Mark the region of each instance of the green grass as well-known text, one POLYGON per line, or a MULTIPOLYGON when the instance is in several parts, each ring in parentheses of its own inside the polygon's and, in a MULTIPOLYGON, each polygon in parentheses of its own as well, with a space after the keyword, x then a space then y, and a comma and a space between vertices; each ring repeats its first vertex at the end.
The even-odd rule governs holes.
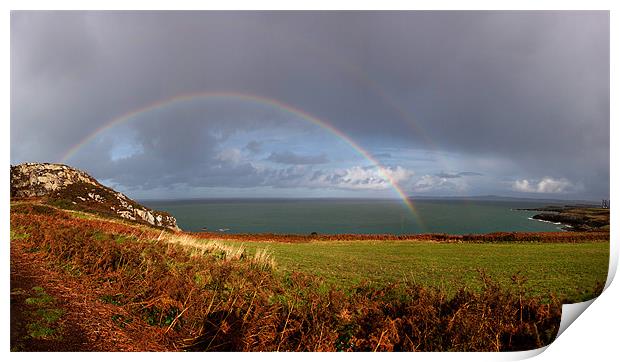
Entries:
POLYGON ((86 213, 78 211, 71 210, 67 210, 72 216, 79 219, 90 220, 96 220, 97 218, 91 214, 86 213))
POLYGON ((49 323, 53 323, 57 321, 61 318, 64 313, 65 312, 61 309, 55 308, 52 308, 48 309, 40 309, 36 311, 37 316, 41 318, 46 322, 49 323))
POLYGON ((93 239, 94 240, 99 241, 104 240, 108 238, 108 236, 106 233, 99 231, 95 231, 95 232, 92 237, 93 239))
POLYGON ((62 309, 54 307, 56 301, 55 298, 46 293, 43 287, 36 286, 31 289, 36 295, 36 296, 25 299, 26 304, 36 306, 37 308, 31 316, 33 320, 27 324, 27 328, 29 337, 37 339, 54 339, 59 338, 58 329, 55 327, 65 313, 66 312, 62 309))
POLYGON ((121 234, 117 235, 116 235, 114 239, 116 243, 122 244, 123 243, 129 241, 136 241, 136 239, 135 237, 121 234))
POLYGON ((38 322, 35 322, 28 324, 27 329, 28 327, 29 336, 33 338, 39 339, 43 339, 52 337, 56 334, 56 330, 50 327, 46 324, 38 322))
POLYGON ((609 244, 604 242, 571 244, 553 243, 443 244, 425 243, 421 242, 358 241, 354 242, 323 242, 290 244, 284 243, 243 242, 244 246, 252 253, 258 248, 267 248, 275 258, 279 270, 288 272, 297 271, 316 274, 339 286, 351 286, 363 280, 379 284, 406 280, 428 285, 441 287, 450 294, 464 286, 477 290, 482 286, 478 270, 483 270, 494 279, 507 286, 512 285, 511 276, 518 274, 526 278, 525 289, 528 296, 543 296, 553 293, 559 297, 577 300, 584 298, 583 292, 594 287, 597 282, 604 283, 607 275, 609 254, 609 244))
POLYGON ((10 239, 12 240, 16 240, 27 239, 31 236, 27 233, 25 233, 21 232, 21 229, 17 229, 17 228, 14 230, 10 230, 10 239))
POLYGON ((28 298, 25 300, 26 304, 35 305, 44 305, 50 303, 54 301, 54 298, 43 291, 42 291, 35 289, 36 288, 40 288, 39 286, 32 289, 36 292, 37 292, 37 296, 28 298))

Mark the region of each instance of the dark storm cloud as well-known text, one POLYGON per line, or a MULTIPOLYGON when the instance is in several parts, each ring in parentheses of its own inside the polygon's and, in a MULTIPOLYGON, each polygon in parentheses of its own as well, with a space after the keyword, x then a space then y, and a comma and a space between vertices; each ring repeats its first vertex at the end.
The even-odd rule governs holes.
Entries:
POLYGON ((293 165, 303 165, 322 164, 330 162, 328 158, 325 154, 313 155, 302 155, 294 153, 290 151, 284 151, 282 152, 272 152, 267 160, 277 163, 293 165))
MULTIPOLYGON (((277 99, 326 120, 364 146, 378 144, 413 150, 438 150, 482 159, 490 157, 514 166, 495 176, 511 180, 553 178, 583 185, 585 195, 608 195, 609 191, 609 12, 324 12, 15 12, 11 15, 11 162, 56 161, 70 148, 107 121, 125 113, 178 94, 205 91, 241 92, 277 99)), ((197 130, 200 123, 187 121, 185 129, 174 122, 165 123, 168 128, 138 129, 138 139, 149 151, 114 163, 108 159, 87 163, 90 171, 103 177, 134 178, 135 183, 149 184, 148 176, 157 175, 157 183, 173 183, 184 178, 205 179, 211 166, 195 171, 196 166, 215 162, 216 145, 223 139, 197 130), (205 136, 212 143, 205 146, 205 136)), ((229 181, 240 174, 255 175, 252 164, 228 165, 230 175, 213 176, 213 183, 229 181)), ((237 182, 249 184, 263 182, 261 177, 247 176, 237 182)), ((249 124, 229 121, 229 133, 249 124)), ((258 152, 260 147, 248 144, 247 151, 258 152)), ((187 119, 200 117, 189 112, 187 119)))

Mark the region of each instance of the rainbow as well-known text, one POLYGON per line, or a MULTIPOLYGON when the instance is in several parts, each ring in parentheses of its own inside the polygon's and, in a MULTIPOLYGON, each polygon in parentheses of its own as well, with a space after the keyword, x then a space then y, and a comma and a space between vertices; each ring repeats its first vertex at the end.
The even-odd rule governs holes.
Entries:
POLYGON ((412 202, 394 179, 390 175, 377 159, 347 135, 330 124, 298 108, 275 99, 249 94, 230 92, 199 92, 179 95, 152 103, 138 109, 130 111, 110 120, 103 125, 92 132, 79 142, 73 146, 61 157, 60 162, 65 163, 69 159, 76 154, 79 149, 90 142, 101 133, 133 118, 139 114, 152 111, 163 108, 172 104, 197 99, 232 99, 253 102, 274 107, 293 114, 326 130, 333 134, 348 144, 348 145, 378 168, 380 175, 389 182, 391 186, 405 205, 411 212, 418 224, 423 227, 422 221, 417 211, 412 202))

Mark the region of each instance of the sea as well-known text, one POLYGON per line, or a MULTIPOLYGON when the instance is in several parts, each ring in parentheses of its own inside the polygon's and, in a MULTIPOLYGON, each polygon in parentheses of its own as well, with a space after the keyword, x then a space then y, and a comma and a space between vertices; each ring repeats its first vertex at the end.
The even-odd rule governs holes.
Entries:
POLYGON ((175 217, 180 228, 187 231, 206 231, 233 234, 248 233, 303 234, 394 234, 439 233, 456 234, 487 233, 501 231, 561 231, 561 225, 531 219, 537 212, 517 209, 543 207, 551 204, 544 201, 514 201, 431 199, 413 200, 414 210, 410 209, 401 200, 345 199, 207 199, 203 200, 168 200, 164 201, 142 200, 143 204, 154 209, 168 212, 175 217))

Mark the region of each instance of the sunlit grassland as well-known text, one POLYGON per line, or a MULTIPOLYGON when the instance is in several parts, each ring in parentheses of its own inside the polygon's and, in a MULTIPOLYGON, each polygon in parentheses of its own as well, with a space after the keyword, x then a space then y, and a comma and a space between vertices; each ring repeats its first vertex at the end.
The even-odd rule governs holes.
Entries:
MULTIPOLYGON (((589 243, 542 242, 489 241, 483 244, 473 239, 458 243, 443 243, 435 241, 344 241, 340 240, 287 243, 249 241, 250 235, 237 242, 207 235, 186 233, 109 220, 77 216, 51 206, 33 204, 11 207, 11 246, 23 262, 39 257, 39 262, 57 271, 66 271, 69 278, 92 288, 95 292, 81 292, 77 297, 80 306, 86 297, 125 308, 125 313, 108 316, 121 329, 136 321, 142 321, 174 339, 173 349, 196 350, 245 350, 264 351, 287 350, 364 350, 520 350, 538 348, 553 341, 560 321, 561 301, 544 295, 550 291, 573 301, 587 300, 601 292, 594 284, 603 281, 607 265, 608 243, 589 238, 589 243), (519 287, 509 279, 520 272, 529 281, 519 287), (480 277, 477 269, 484 269, 490 277, 480 277), (386 283, 401 280, 411 281, 393 286, 386 283), (367 279, 374 285, 356 284, 367 279), (102 279, 107 285, 100 289, 102 279)), ((54 332, 41 323, 23 333, 46 338, 54 332)), ((51 309, 36 313, 46 320, 57 321, 65 311, 51 309)))
MULTIPOLYGON (((574 301, 588 300, 592 296, 582 294, 584 290, 589 291, 598 283, 604 284, 607 276, 609 256, 609 241, 574 243, 527 243, 509 242, 487 243, 440 243, 424 241, 319 241, 304 243, 262 242, 201 239, 166 233, 157 238, 170 243, 183 245, 203 252, 216 250, 226 259, 239 259, 246 249, 253 262, 275 268, 276 272, 284 273, 297 271, 316 275, 339 287, 353 287, 364 281, 379 285, 391 282, 409 281, 428 286, 437 286, 450 295, 462 287, 478 290, 482 287, 480 270, 509 289, 516 287, 510 278, 516 275, 524 277, 526 294, 530 296, 546 296, 551 294, 574 301)), ((80 212, 69 212, 74 218, 89 220, 107 220, 107 218, 80 212)), ((146 226, 116 219, 117 224, 127 225, 143 231, 160 231, 146 226)), ((21 230, 14 229, 11 238, 19 238, 22 234, 21 230)), ((139 233, 135 236, 143 239, 143 234, 139 233)))
POLYGON ((266 248, 274 258, 279 270, 286 272, 299 271, 318 275, 330 282, 344 287, 354 285, 364 280, 379 284, 407 280, 427 285, 438 286, 450 293, 464 286, 477 290, 481 287, 480 270, 507 286, 514 285, 510 278, 517 274, 526 278, 525 287, 528 295, 544 296, 553 293, 559 297, 578 300, 583 299, 581 292, 585 289, 591 289, 597 282, 605 284, 608 268, 609 242, 581 243, 543 243, 447 244, 421 242, 381 241, 291 243, 227 242, 234 245, 241 244, 251 252, 266 248))

